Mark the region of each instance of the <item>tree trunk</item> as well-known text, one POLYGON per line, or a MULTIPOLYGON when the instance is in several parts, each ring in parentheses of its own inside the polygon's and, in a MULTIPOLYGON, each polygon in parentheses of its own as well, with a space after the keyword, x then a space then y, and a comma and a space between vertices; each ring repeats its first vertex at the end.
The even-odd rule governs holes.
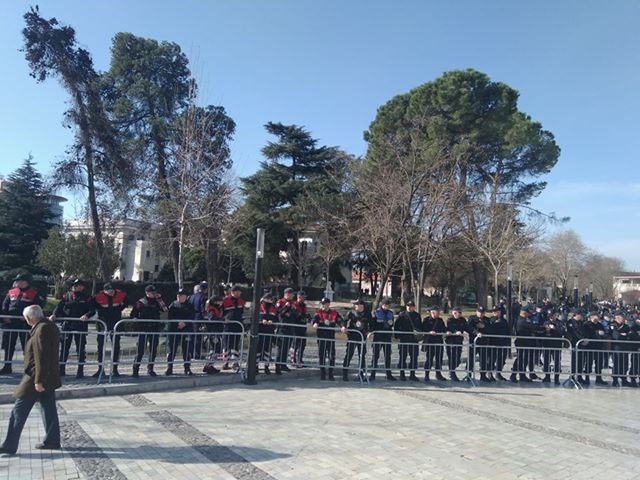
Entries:
POLYGON ((487 276, 486 267, 480 262, 475 261, 471 263, 474 276, 476 291, 477 303, 481 306, 486 307, 488 293, 487 284, 487 276))
POLYGON ((498 270, 494 269, 494 291, 493 306, 497 305, 498 303, 499 288, 498 287, 498 274, 499 274, 498 270))
POLYGON ((413 299, 413 294, 412 281, 410 273, 407 268, 405 263, 405 267, 403 268, 401 280, 401 295, 402 303, 406 305, 407 302, 413 299))
POLYGON ((387 282, 389 278, 389 272, 385 272, 380 274, 380 286, 376 291, 374 303, 374 308, 381 302, 383 293, 387 282))

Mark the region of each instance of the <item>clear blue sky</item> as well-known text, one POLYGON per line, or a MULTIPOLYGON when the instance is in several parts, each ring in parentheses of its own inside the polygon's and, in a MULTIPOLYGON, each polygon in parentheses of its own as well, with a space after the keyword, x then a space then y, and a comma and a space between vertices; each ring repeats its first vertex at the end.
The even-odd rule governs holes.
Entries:
MULTIPOLYGON (((534 206, 572 218, 569 227, 575 229, 590 247, 625 259, 628 268, 640 270, 640 183, 638 161, 640 146, 640 2, 634 0, 600 1, 476 1, 274 0, 270 1, 124 0, 97 1, 39 0, 41 12, 74 26, 80 43, 91 51, 98 70, 108 68, 111 37, 120 31, 179 43, 192 61, 192 68, 203 90, 203 101, 223 105, 238 124, 233 150, 236 175, 243 176, 255 171, 267 138, 262 125, 269 120, 302 124, 325 144, 338 146, 357 155, 366 151, 362 134, 374 117, 377 107, 391 98, 452 69, 475 68, 520 90, 520 108, 553 132, 562 150, 560 161, 548 178, 549 185, 534 206)), ((43 172, 47 172, 51 161, 63 154, 72 134, 61 125, 67 95, 54 80, 39 85, 29 77, 26 63, 20 51, 22 18, 29 2, 6 0, 0 5, 0 57, 2 69, 0 96, 0 174, 9 174, 30 151, 43 172)))

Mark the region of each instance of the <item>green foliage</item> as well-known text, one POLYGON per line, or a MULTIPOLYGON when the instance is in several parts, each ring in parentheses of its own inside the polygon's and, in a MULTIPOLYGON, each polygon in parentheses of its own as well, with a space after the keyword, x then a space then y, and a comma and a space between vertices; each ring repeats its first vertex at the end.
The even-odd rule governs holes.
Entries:
POLYGON ((36 263, 36 249, 42 240, 46 237, 51 225, 48 221, 53 217, 48 205, 48 200, 41 176, 37 171, 30 155, 18 169, 8 177, 0 194, 0 270, 25 269, 34 273, 39 273, 36 263))

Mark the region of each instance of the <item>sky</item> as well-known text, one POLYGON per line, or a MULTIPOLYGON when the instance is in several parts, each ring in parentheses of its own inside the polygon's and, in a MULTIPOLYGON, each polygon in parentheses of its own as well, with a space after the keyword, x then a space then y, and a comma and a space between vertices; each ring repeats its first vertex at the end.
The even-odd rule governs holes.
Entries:
MULTIPOLYGON (((586 0, 499 1, 373 0, 208 0, 108 0, 38 0, 41 13, 74 27, 80 44, 91 52, 98 71, 109 68, 111 38, 121 30, 154 39, 177 42, 188 56, 201 89, 202 103, 222 105, 238 125, 232 148, 235 174, 241 177, 255 172, 261 159, 260 149, 270 140, 263 127, 268 120, 303 125, 324 145, 337 146, 358 156, 367 152, 363 134, 375 116, 377 108, 392 98, 451 70, 473 68, 520 91, 519 108, 552 132, 562 150, 559 162, 545 178, 549 186, 532 204, 540 210, 572 218, 563 228, 574 228, 589 247, 624 260, 627 269, 640 271, 640 173, 637 160, 640 149, 640 2, 633 0, 600 1, 586 0)), ((61 157, 72 140, 72 132, 61 125, 67 95, 54 79, 38 84, 29 75, 21 48, 22 17, 30 2, 5 0, 0 4, 0 146, 0 174, 7 175, 31 152, 41 172, 48 173, 52 161, 61 157)), ((74 216, 72 202, 66 204, 65 216, 74 216)))

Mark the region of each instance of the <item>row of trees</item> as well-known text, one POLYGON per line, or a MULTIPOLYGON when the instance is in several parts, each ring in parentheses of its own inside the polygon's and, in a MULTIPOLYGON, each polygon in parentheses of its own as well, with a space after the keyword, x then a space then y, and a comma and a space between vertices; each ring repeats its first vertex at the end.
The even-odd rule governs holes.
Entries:
MULTIPOLYGON (((507 262, 512 261, 522 291, 551 283, 565 290, 572 272, 603 271, 601 283, 593 272, 589 274, 606 297, 605 275, 621 262, 582 251, 579 260, 564 266, 554 245, 568 245, 565 241, 543 243, 545 226, 565 220, 532 208, 530 201, 546 187, 542 178, 556 163, 561 152, 552 134, 517 107, 518 91, 475 70, 453 71, 397 97, 381 106, 364 136, 368 146, 366 154, 359 159, 336 147, 322 145, 302 126, 270 122, 264 126, 273 139, 262 150, 264 159, 256 173, 241 180, 237 205, 229 145, 236 127, 222 106, 198 106, 197 84, 190 72, 188 61, 178 45, 119 32, 113 39, 109 71, 96 72, 89 53, 78 45, 73 28, 42 17, 36 7, 25 14, 25 55, 36 81, 56 77, 71 96, 64 122, 77 133, 66 157, 55 165, 51 187, 73 188, 85 193, 95 246, 95 277, 108 278, 115 268, 105 231, 124 216, 160 225, 156 246, 169 257, 174 280, 181 284, 185 272, 204 272, 211 283, 252 276, 256 227, 266 228, 265 275, 272 281, 303 287, 338 278, 339 265, 356 266, 363 276, 384 285, 393 278, 400 281, 403 299, 421 299, 426 286, 455 299, 463 286, 471 286, 482 304, 492 284, 497 298, 507 262)), ((58 231, 51 233, 51 243, 57 242, 58 231)))

